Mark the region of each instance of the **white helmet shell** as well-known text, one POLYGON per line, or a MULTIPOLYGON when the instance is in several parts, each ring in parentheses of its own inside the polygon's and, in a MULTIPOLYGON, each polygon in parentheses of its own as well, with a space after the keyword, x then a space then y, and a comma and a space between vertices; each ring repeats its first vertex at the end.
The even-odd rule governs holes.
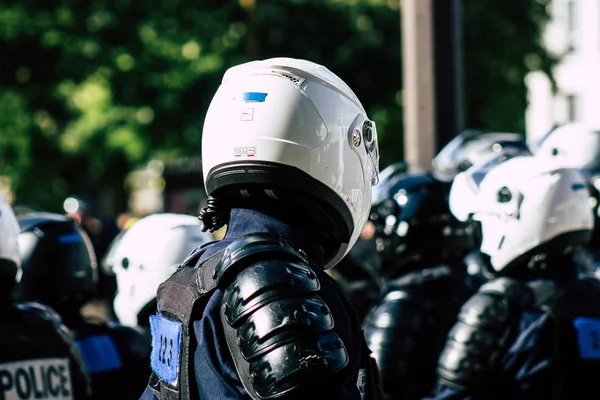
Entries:
POLYGON ((0 193, 0 259, 6 260, 14 264, 16 281, 18 281, 20 274, 21 260, 18 243, 20 231, 19 225, 11 206, 5 201, 4 197, 0 193))
POLYGON ((469 214, 476 220, 481 221, 482 233, 481 251, 490 256, 493 268, 497 271, 502 271, 521 255, 546 243, 560 235, 572 232, 591 231, 593 227, 593 215, 588 203, 589 195, 585 179, 578 169, 570 168, 563 168, 550 160, 531 156, 520 156, 499 163, 494 167, 483 170, 481 165, 473 167, 457 176, 457 185, 453 185, 450 199, 452 213, 462 220, 469 214), (465 202, 471 209, 467 212, 459 204, 465 202))
MULTIPOLYGON (((375 125, 367 117, 365 110, 352 90, 338 77, 323 66, 304 60, 285 58, 274 58, 269 60, 251 62, 231 68, 225 73, 222 83, 214 97, 206 115, 202 140, 202 156, 204 179, 208 195, 212 195, 209 183, 216 167, 238 162, 260 162, 293 167, 319 182, 341 200, 341 206, 336 206, 336 210, 349 216, 351 227, 339 247, 330 254, 325 267, 329 268, 337 264, 355 243, 368 217, 371 201, 371 185, 377 183, 379 158, 375 125)), ((302 187, 293 188, 302 191, 302 187)))
POLYGON ((600 132, 594 131, 581 123, 569 123, 558 127, 549 133, 543 140, 535 153, 536 156, 552 158, 560 165, 569 168, 577 168, 585 170, 598 170, 600 167, 600 132))
POLYGON ((439 179, 447 181, 452 181, 458 173, 463 172, 473 165, 479 164, 493 156, 508 151, 517 151, 524 155, 530 155, 531 153, 522 135, 516 133, 500 132, 495 132, 487 133, 476 131, 468 130, 462 132, 453 138, 436 156, 432 161, 434 175, 439 179))
POLYGON ((213 239, 211 234, 201 232, 200 223, 197 218, 189 215, 165 213, 146 216, 133 224, 121 237, 111 257, 113 262, 112 269, 116 276, 118 291, 114 301, 114 309, 119 320, 123 325, 132 326, 137 326, 139 312, 151 301, 155 298, 158 286, 175 272, 179 264, 197 247, 213 239))

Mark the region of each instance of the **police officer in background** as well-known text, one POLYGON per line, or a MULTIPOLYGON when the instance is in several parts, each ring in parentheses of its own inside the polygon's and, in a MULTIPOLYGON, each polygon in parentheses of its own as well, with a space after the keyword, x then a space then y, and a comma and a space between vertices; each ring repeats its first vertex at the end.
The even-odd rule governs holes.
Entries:
POLYGON ((81 354, 67 329, 62 323, 59 316, 52 309, 36 303, 20 304, 13 303, 12 296, 15 286, 21 272, 18 245, 19 226, 11 208, 0 194, 0 347, 0 399, 88 399, 90 394, 90 385, 81 354))
MULTIPOLYGON (((494 132, 486 132, 475 130, 465 130, 452 139, 435 157, 432 162, 434 176, 438 179, 451 183, 458 173, 465 171, 473 165, 482 163, 494 156, 513 157, 520 155, 532 155, 531 150, 523 135, 516 133, 494 132)), ((464 260, 471 280, 475 284, 482 284, 494 276, 489 272, 490 268, 488 257, 477 248, 467 254, 464 260)), ((473 222, 472 226, 474 230, 474 234, 478 235, 480 231, 478 222, 473 222)))
POLYGON ((472 233, 472 227, 455 219, 450 212, 448 204, 449 183, 438 180, 427 172, 411 172, 380 183, 377 187, 368 224, 373 224, 376 253, 380 259, 382 274, 387 277, 388 291, 365 319, 364 328, 367 344, 377 359, 381 373, 386 399, 420 399, 435 387, 437 360, 447 335, 461 306, 476 290, 468 285, 465 265, 462 258, 476 246, 472 233))
POLYGON ((126 399, 137 398, 146 384, 149 372, 147 360, 150 350, 148 337, 140 330, 115 324, 109 324, 84 318, 79 309, 94 295, 97 285, 97 269, 95 255, 88 236, 73 220, 61 215, 45 213, 32 213, 19 216, 20 231, 19 240, 23 263, 23 274, 15 294, 19 301, 36 301, 51 306, 58 312, 69 329, 73 332, 91 378, 94 399, 126 399))
POLYGON ((595 225, 589 245, 584 248, 577 248, 575 256, 583 272, 600 276, 600 144, 600 132, 593 130, 581 123, 568 123, 556 127, 535 144, 536 155, 543 157, 551 157, 564 166, 580 169, 589 182, 588 187, 591 195, 590 204, 594 213, 595 225))
POLYGON ((505 160, 493 159, 486 163, 472 168, 456 177, 451 190, 450 207, 456 217, 464 221, 471 216, 482 223, 481 251, 489 256, 496 278, 482 286, 463 306, 440 357, 438 369, 440 384, 434 399, 568 399, 587 398, 596 389, 600 368, 600 347, 597 341, 600 334, 600 285, 593 277, 580 278, 571 254, 574 248, 588 242, 593 226, 592 214, 588 204, 589 195, 584 178, 577 169, 563 168, 550 160, 532 156, 523 156, 505 160))
POLYGON ((336 265, 354 244, 368 216, 372 185, 378 182, 378 150, 375 126, 350 88, 338 77, 321 65, 298 59, 276 58, 239 65, 227 71, 206 115, 202 141, 202 157, 208 205, 200 214, 205 229, 216 230, 226 223, 229 227, 223 240, 195 251, 174 275, 158 288, 158 314, 151 319, 153 350, 151 361, 153 373, 143 399, 262 399, 266 398, 303 399, 314 397, 333 399, 377 398, 376 366, 365 345, 358 320, 348 298, 325 270, 336 265))
POLYGON ((117 277, 118 291, 114 301, 114 308, 120 322, 124 325, 134 327, 141 327, 149 331, 150 316, 156 313, 157 304, 156 297, 158 286, 175 272, 179 264, 197 247, 212 240, 212 235, 208 232, 201 232, 198 218, 190 215, 171 213, 159 213, 143 217, 124 233, 115 245, 109 260, 110 270, 117 277))

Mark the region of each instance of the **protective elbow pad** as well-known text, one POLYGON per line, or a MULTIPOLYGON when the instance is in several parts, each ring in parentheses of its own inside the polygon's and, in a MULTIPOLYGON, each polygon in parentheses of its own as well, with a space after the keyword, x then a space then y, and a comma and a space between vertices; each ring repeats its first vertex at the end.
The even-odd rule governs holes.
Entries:
POLYGON ((269 261, 258 261, 255 253, 252 261, 235 276, 225 291, 221 309, 223 324, 228 345, 241 380, 253 399, 272 399, 281 397, 298 389, 306 388, 318 381, 331 379, 349 364, 349 355, 344 343, 334 331, 334 321, 329 309, 318 295, 320 284, 316 275, 303 257, 293 257, 295 251, 289 248, 288 257, 272 254, 269 261))

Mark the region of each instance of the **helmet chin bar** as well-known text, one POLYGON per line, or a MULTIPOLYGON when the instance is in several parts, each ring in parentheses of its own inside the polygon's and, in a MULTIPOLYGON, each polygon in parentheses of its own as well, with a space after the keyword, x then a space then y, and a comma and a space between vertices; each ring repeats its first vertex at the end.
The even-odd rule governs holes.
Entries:
POLYGON ((576 246, 587 244, 591 236, 591 230, 580 230, 562 234, 530 250, 511 261, 503 268, 494 274, 501 276, 526 276, 534 278, 539 278, 556 272, 556 268, 564 267, 565 258, 571 256, 576 246))

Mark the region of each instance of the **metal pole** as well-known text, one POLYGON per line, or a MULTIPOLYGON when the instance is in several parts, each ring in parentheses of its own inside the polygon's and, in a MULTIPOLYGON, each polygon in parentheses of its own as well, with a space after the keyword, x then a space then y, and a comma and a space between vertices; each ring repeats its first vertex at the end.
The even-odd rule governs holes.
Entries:
POLYGON ((455 95, 456 107, 456 123, 455 128, 457 133, 465 129, 466 107, 464 94, 465 90, 464 63, 464 52, 463 47, 464 43, 463 28, 462 6, 463 2, 462 0, 453 0, 453 41, 456 96, 455 95))
POLYGON ((432 23, 432 0, 401 0, 402 49, 403 65, 403 73, 404 147, 404 158, 410 165, 429 169, 435 153, 435 122, 433 58, 432 23))
POLYGON ((462 84, 463 80, 462 55, 461 20, 461 7, 460 0, 432 0, 433 41, 434 77, 436 140, 436 152, 441 150, 456 134, 464 129, 463 100, 462 84))

